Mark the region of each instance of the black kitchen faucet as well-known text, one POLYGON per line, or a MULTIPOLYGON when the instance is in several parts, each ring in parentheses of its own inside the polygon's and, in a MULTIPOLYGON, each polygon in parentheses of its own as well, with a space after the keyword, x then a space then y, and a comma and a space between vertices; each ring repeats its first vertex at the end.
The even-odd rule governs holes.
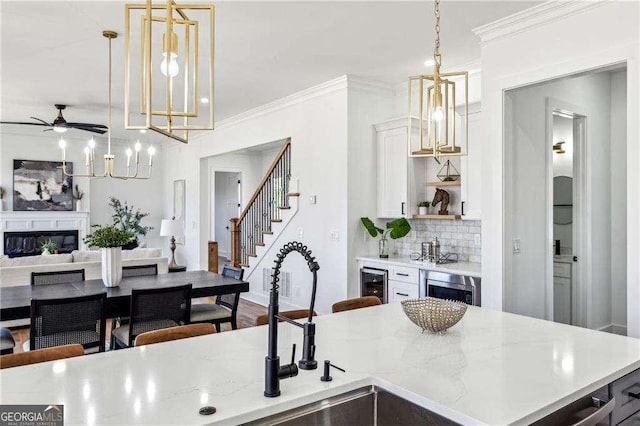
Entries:
POLYGON ((314 358, 315 354, 315 325, 312 321, 316 294, 318 265, 307 246, 299 242, 289 242, 283 246, 277 256, 273 270, 268 317, 269 322, 268 353, 265 359, 265 386, 264 395, 268 397, 276 397, 280 395, 279 380, 296 376, 298 372, 298 367, 305 370, 312 370, 317 368, 317 362, 314 358), (278 284, 281 266, 287 255, 294 251, 299 252, 305 259, 309 268, 313 275, 313 285, 307 322, 302 324, 280 315, 278 301, 279 297, 278 284), (302 328, 304 332, 303 347, 303 355, 297 366, 295 362, 295 346, 294 344, 291 363, 281 366, 279 357, 277 353, 277 344, 278 324, 279 320, 285 321, 302 328))

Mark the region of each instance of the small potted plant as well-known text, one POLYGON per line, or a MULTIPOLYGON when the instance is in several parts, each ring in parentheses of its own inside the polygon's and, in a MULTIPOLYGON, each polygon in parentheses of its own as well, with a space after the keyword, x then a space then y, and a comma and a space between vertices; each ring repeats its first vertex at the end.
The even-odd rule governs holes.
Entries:
POLYGON ((41 244, 42 255, 51 255, 56 253, 57 251, 57 244, 50 239, 49 240, 41 244))
POLYGON ((129 232, 113 225, 92 225, 93 232, 85 237, 83 240, 88 247, 97 247, 101 249, 102 253, 102 278, 106 287, 114 287, 118 286, 122 279, 122 247, 130 242, 133 239, 129 232))
POLYGON ((122 248, 126 250, 136 248, 138 245, 138 236, 144 236, 154 227, 148 226, 142 226, 141 221, 150 214, 148 213, 143 213, 140 209, 136 209, 132 206, 129 206, 127 202, 122 203, 119 199, 111 196, 109 203, 114 212, 112 216, 115 225, 126 231, 130 234, 132 238, 129 244, 126 245, 122 248))
POLYGON ((392 239, 397 239, 406 236, 411 230, 411 226, 405 218, 394 219, 386 224, 386 230, 379 228, 367 217, 362 217, 361 221, 371 237, 382 236, 381 240, 379 242, 379 258, 388 258, 388 246, 387 235, 392 239))
POLYGON ((76 211, 82 211, 82 203, 81 201, 84 196, 84 192, 80 191, 78 186, 76 183, 75 188, 75 189, 73 193, 73 197, 76 201, 76 211))
POLYGON ((430 205, 431 204, 427 201, 422 201, 417 204, 418 210, 418 214, 421 215, 427 215, 428 213, 428 208, 430 205))

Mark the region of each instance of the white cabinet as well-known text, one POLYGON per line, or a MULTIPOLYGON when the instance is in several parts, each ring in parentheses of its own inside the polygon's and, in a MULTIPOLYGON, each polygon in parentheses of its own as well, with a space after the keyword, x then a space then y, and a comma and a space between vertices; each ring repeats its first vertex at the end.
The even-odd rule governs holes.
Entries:
POLYGON ((461 162, 461 200, 465 202, 464 209, 465 214, 464 218, 470 220, 479 220, 481 216, 482 173, 483 138, 482 131, 483 133, 481 117, 480 103, 469 104, 468 125, 468 155, 460 158, 461 162))
POLYGON ((553 318, 555 322, 570 324, 572 323, 572 278, 571 273, 572 265, 567 263, 554 262, 553 293, 553 318))
POLYGON ((388 285, 388 299, 389 303, 398 302, 409 299, 418 297, 418 286, 417 282, 413 284, 393 280, 389 280, 388 285))
POLYGON ((426 159, 422 158, 415 159, 408 157, 407 142, 408 123, 406 118, 401 118, 375 125, 377 152, 377 218, 392 218, 403 217, 408 218, 417 213, 417 198, 424 198, 425 164, 426 159))

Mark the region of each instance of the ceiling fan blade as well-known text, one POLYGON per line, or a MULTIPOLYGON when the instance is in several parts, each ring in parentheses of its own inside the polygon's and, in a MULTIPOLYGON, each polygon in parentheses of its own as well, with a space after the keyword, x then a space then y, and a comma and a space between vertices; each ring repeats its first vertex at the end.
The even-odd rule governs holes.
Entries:
POLYGON ((52 124, 45 121, 36 117, 29 117, 35 120, 40 121, 42 123, 46 124, 50 126, 52 126, 52 124))
POLYGON ((0 121, 0 124, 12 124, 25 125, 44 126, 51 127, 51 125, 45 122, 41 123, 25 122, 14 122, 4 121, 0 121))
POLYGON ((104 125, 87 123, 72 123, 66 122, 67 127, 84 128, 89 128, 104 129, 108 129, 108 127, 104 125))

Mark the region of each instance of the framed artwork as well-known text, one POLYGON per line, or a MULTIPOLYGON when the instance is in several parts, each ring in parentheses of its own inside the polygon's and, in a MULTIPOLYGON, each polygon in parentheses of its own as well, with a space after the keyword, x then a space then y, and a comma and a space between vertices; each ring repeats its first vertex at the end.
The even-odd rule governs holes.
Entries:
MULTIPOLYGON (((62 162, 21 160, 13 160, 13 211, 73 211, 73 186, 72 177, 64 176, 62 170, 62 162)), ((66 162, 68 173, 73 173, 72 162, 66 162)))
MULTIPOLYGON (((176 220, 181 222, 184 230, 186 225, 185 210, 186 181, 184 180, 174 180, 173 195, 173 215, 176 220)), ((185 243, 185 237, 184 236, 176 238, 176 243, 184 245, 185 243)))

